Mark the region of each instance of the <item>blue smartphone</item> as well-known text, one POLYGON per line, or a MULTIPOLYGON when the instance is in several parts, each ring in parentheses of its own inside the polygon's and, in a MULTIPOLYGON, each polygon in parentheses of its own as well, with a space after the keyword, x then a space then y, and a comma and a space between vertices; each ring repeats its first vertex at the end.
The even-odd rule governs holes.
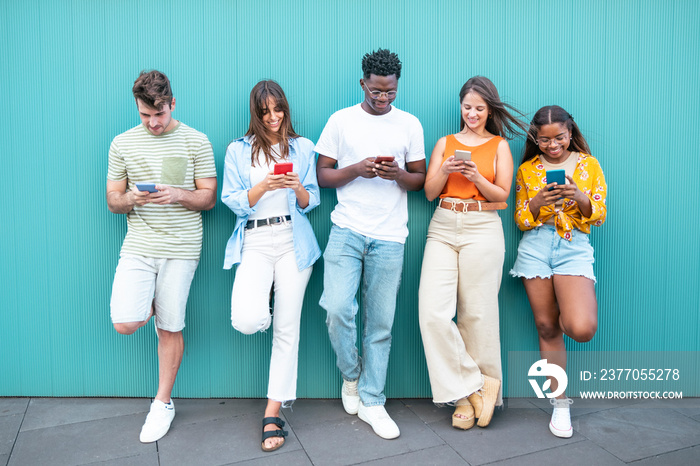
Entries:
MULTIPOLYGON (((559 185, 564 185, 566 182, 565 174, 565 170, 561 169, 555 170, 546 170, 546 176, 547 184, 555 182, 559 185)), ((552 190, 553 188, 548 189, 552 190)))
POLYGON ((138 190, 144 192, 154 193, 158 192, 156 188, 155 187, 155 183, 142 183, 136 182, 138 183, 135 183, 138 190))

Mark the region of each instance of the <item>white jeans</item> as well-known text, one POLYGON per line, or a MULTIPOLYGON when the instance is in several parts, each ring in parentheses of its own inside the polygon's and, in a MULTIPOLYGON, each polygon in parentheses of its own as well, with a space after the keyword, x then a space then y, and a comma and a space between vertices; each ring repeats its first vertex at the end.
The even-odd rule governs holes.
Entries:
POLYGON ((267 398, 285 403, 296 399, 296 391, 301 311, 305 292, 312 271, 312 267, 299 271, 296 263, 292 233, 292 223, 264 226, 245 231, 241 261, 237 268, 232 292, 231 319, 234 328, 244 334, 250 334, 266 330, 273 320, 273 337, 267 398), (269 310, 270 290, 274 281, 274 321, 269 310))

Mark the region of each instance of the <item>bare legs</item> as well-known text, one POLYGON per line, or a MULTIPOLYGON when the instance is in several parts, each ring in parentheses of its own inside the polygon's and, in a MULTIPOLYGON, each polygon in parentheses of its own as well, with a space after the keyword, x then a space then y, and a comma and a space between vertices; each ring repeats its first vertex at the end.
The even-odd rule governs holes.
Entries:
MULTIPOLYGON (((564 342, 563 333, 578 342, 586 342, 592 339, 597 329, 597 303, 593 281, 581 276, 553 275, 552 278, 545 279, 539 278, 523 279, 524 286, 532 309, 539 338, 539 344, 541 355, 550 363, 556 364, 565 370, 566 366, 566 352, 564 342)), ((557 381, 552 378, 550 391, 554 392, 557 388, 557 381)), ((560 397, 566 397, 563 393, 560 397)))
POLYGON ((169 332, 158 328, 158 335, 159 339, 158 346, 159 370, 159 384, 157 394, 155 398, 166 404, 170 402, 172 390, 179 367, 181 363, 184 350, 184 342, 182 332, 169 332))
MULTIPOLYGON (((157 329, 158 339, 159 383, 158 390, 155 398, 166 404, 170 402, 172 390, 178 370, 182 360, 184 349, 184 342, 182 332, 169 332, 162 329, 157 329)), ((151 312, 145 320, 140 322, 116 323, 114 325, 115 330, 121 334, 130 335, 140 328, 147 324, 154 312, 154 308, 152 304, 151 312)))

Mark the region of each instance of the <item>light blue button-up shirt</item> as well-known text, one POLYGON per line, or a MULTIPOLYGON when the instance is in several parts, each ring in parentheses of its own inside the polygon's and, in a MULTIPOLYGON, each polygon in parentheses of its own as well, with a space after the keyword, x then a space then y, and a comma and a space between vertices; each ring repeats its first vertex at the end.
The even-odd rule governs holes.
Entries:
MULTIPOLYGON (((305 138, 299 137, 290 139, 290 159, 293 164, 293 171, 299 174, 300 181, 309 194, 309 202, 307 207, 303 209, 297 204, 296 195, 292 189, 287 189, 287 198, 293 226, 293 240, 297 265, 300 271, 312 266, 322 254, 310 223, 305 214, 320 204, 319 189, 316 176, 314 143, 305 138)), ((222 193, 222 201, 236 214, 237 218, 233 233, 227 243, 224 262, 224 269, 229 269, 234 265, 240 263, 243 244, 245 225, 250 215, 255 212, 256 206, 249 206, 248 191, 252 188, 250 180, 251 158, 251 144, 248 136, 230 142, 226 152, 222 193)))

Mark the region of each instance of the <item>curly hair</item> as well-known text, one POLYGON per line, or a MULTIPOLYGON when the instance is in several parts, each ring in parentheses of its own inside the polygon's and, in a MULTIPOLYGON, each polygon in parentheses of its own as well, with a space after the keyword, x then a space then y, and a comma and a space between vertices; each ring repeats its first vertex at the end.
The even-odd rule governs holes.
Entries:
POLYGON ((387 49, 380 49, 364 55, 362 62, 363 78, 368 79, 373 74, 377 76, 387 76, 396 75, 396 79, 400 78, 402 65, 397 54, 391 52, 387 49))
POLYGON ((166 75, 159 71, 155 70, 145 71, 144 69, 134 83, 132 90, 135 99, 140 100, 149 107, 156 109, 160 109, 165 104, 171 106, 173 95, 170 82, 166 75))

